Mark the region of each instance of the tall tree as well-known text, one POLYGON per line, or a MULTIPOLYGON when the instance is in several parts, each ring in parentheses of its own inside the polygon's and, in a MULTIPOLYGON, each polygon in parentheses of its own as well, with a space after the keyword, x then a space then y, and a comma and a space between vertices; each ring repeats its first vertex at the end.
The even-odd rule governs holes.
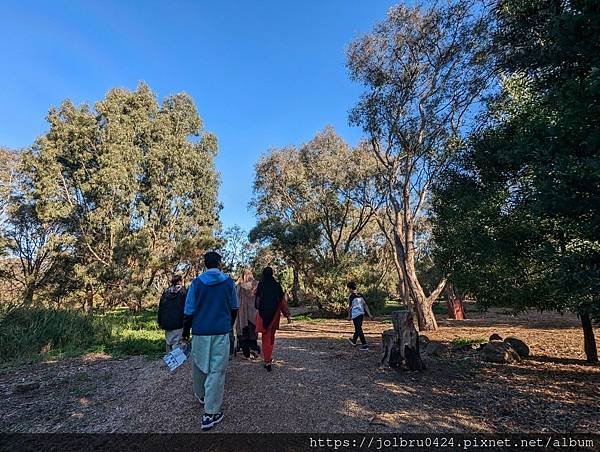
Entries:
POLYGON ((600 134, 598 126, 600 119, 600 9, 597 1, 537 1, 513 0, 498 2, 497 65, 504 79, 501 93, 491 102, 487 114, 491 121, 464 151, 459 164, 447 173, 446 181, 438 186, 434 204, 436 213, 435 230, 438 260, 446 265, 461 286, 469 289, 484 303, 508 304, 518 310, 534 307, 541 309, 572 310, 580 315, 584 336, 584 348, 588 362, 599 362, 591 319, 600 320, 600 134))
POLYGON ((376 25, 373 31, 352 43, 347 52, 347 64, 352 79, 361 83, 366 89, 360 101, 350 114, 351 123, 362 127, 368 136, 371 150, 378 163, 380 175, 384 179, 386 204, 380 213, 381 228, 389 234, 407 292, 416 312, 420 330, 430 330, 438 328, 431 306, 444 288, 446 277, 442 278, 430 294, 426 295, 416 271, 415 227, 424 212, 432 183, 452 159, 458 144, 465 135, 472 120, 470 112, 489 82, 491 71, 487 64, 489 27, 490 23, 485 9, 477 1, 460 0, 452 3, 435 2, 432 6, 417 5, 413 7, 398 5, 389 10, 386 20, 376 25))
POLYGON ((317 276, 323 274, 325 269, 337 269, 341 272, 361 233, 374 216, 376 192, 374 182, 375 163, 373 158, 362 145, 352 149, 336 133, 333 128, 327 127, 311 140, 298 148, 292 147, 273 150, 259 161, 256 168, 253 205, 260 219, 258 227, 250 234, 254 239, 271 243, 279 252, 283 253, 293 270, 294 288, 296 293, 299 286, 299 274, 303 273, 313 287, 317 282, 317 276))
POLYGON ((18 169, 21 159, 21 155, 19 152, 2 147, 0 147, 0 231, 4 231, 8 217, 6 209, 8 205, 15 182, 17 178, 18 169))
POLYGON ((91 311, 95 294, 99 293, 107 300, 133 300, 139 309, 144 296, 151 291, 157 274, 170 272, 179 263, 180 247, 198 245, 210 237, 218 221, 217 187, 218 180, 213 161, 216 151, 216 138, 202 130, 202 124, 191 98, 183 93, 169 97, 160 106, 148 86, 141 84, 134 92, 115 88, 91 110, 87 105, 77 107, 67 100, 57 109, 51 109, 48 116, 50 130, 38 140, 27 157, 28 171, 33 182, 36 209, 42 221, 62 225, 64 237, 72 241, 77 264, 75 269, 86 288, 87 310, 91 311))
POLYGON ((256 252, 255 247, 250 241, 248 232, 243 229, 238 225, 233 226, 225 229, 217 236, 222 242, 221 250, 223 257, 223 262, 226 270, 237 275, 243 268, 249 268, 256 252))

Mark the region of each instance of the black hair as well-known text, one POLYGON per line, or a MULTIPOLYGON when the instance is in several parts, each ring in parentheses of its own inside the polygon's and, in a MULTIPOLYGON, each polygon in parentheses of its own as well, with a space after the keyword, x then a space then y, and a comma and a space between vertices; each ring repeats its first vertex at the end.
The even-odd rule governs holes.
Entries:
POLYGON ((204 255, 204 263, 207 269, 218 268, 220 268, 219 267, 221 263, 221 257, 217 252, 211 251, 204 255))
POLYGON ((357 288, 357 286, 355 282, 354 281, 350 281, 349 283, 348 281, 347 287, 351 290, 356 290, 357 288))
POLYGON ((171 280, 171 285, 176 285, 182 281, 182 276, 180 275, 174 275, 171 280))
POLYGON ((272 267, 267 266, 267 267, 264 268, 262 272, 262 280, 272 279, 274 273, 272 267))

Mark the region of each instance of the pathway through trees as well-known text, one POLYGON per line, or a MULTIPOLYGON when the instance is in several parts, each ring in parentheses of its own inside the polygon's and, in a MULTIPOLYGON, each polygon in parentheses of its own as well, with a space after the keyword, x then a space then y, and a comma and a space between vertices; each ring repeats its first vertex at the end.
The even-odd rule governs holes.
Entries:
MULTIPOLYGON (((247 362, 236 356, 228 370, 224 408, 226 419, 214 432, 459 432, 463 431, 500 432, 554 431, 567 432, 600 431, 600 366, 585 366, 579 325, 576 317, 553 314, 532 314, 516 318, 495 312, 486 315, 469 313, 469 320, 461 322, 441 321, 442 329, 427 335, 431 340, 443 343, 439 356, 423 356, 428 369, 422 372, 398 372, 379 368, 381 332, 391 327, 390 322, 365 322, 365 329, 372 350, 364 353, 349 345, 346 339, 352 332, 351 323, 339 320, 294 323, 284 326, 276 342, 276 365, 273 373, 267 374, 259 362, 247 362), (532 359, 513 365, 498 365, 480 362, 477 350, 454 350, 450 343, 455 338, 487 339, 492 332, 522 337, 531 345, 532 359)), ((0 420, 3 431, 53 432, 200 432, 200 407, 193 397, 188 364, 171 376, 161 361, 138 357, 116 360, 103 356, 89 357, 28 365, 0 373, 0 420), (20 381, 40 382, 39 388, 17 394, 13 388, 20 381)))

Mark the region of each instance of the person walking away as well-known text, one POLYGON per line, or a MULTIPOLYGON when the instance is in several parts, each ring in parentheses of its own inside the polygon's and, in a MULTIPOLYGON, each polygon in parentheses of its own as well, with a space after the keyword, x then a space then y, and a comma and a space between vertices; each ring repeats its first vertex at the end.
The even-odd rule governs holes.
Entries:
POLYGON ((272 355, 274 344, 276 331, 280 325, 280 317, 282 313, 287 318, 288 323, 292 322, 285 295, 281 286, 274 278, 272 267, 267 267, 262 271, 262 276, 257 288, 255 301, 258 312, 256 318, 256 330, 262 334, 262 348, 265 368, 268 372, 272 371, 272 355))
POLYGON ((201 429, 206 431, 223 420, 224 415, 221 409, 223 400, 226 368, 229 362, 230 335, 238 310, 238 304, 234 282, 230 277, 220 271, 221 257, 217 252, 207 252, 204 257, 206 271, 194 279, 188 290, 184 312, 184 327, 183 336, 187 341, 192 333, 192 357, 191 361, 193 385, 195 396, 204 407, 201 429))
POLYGON ((237 295, 239 304, 239 311, 236 322, 236 330, 239 347, 241 348, 244 357, 248 360, 251 356, 254 358, 258 357, 261 351, 257 342, 258 336, 256 330, 256 319, 257 311, 255 305, 255 299, 258 282, 255 280, 251 270, 245 269, 236 284, 237 295))
POLYGON ((159 302, 158 313, 158 324, 165 332, 166 352, 169 353, 181 343, 183 331, 184 308, 187 292, 183 285, 183 281, 181 275, 174 275, 171 281, 171 286, 164 290, 159 302))
POLYGON ((363 332, 362 325, 365 313, 372 319, 372 315, 366 302, 361 294, 357 292, 357 286, 355 282, 349 282, 347 286, 350 291, 349 300, 349 320, 353 321, 355 331, 353 337, 348 340, 353 346, 357 346, 357 340, 360 339, 361 343, 360 350, 365 351, 369 350, 369 348, 363 332))

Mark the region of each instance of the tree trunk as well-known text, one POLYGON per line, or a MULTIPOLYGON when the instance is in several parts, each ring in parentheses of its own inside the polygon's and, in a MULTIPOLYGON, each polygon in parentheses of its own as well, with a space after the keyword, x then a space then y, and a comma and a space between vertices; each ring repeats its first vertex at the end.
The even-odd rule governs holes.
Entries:
POLYGON ((416 315, 419 331, 430 331, 437 330, 437 322, 434 314, 432 308, 433 303, 445 285, 445 279, 441 281, 437 288, 427 297, 418 279, 416 272, 412 225, 408 225, 404 227, 397 222, 397 228, 393 231, 394 239, 394 246, 402 270, 403 278, 409 292, 409 296, 413 305, 413 311, 416 315))
POLYGON ((391 367, 395 369, 400 369, 402 362, 401 355, 399 349, 397 345, 398 339, 398 335, 394 329, 390 329, 382 332, 382 346, 383 354, 381 360, 381 365, 391 367))
POLYGON ((457 291, 455 286, 451 284, 447 284, 446 289, 447 301, 446 301, 448 313, 448 318, 456 320, 463 320, 465 319, 463 299, 459 292, 457 291))
POLYGON ((292 267, 293 275, 292 296, 292 301, 294 306, 299 306, 299 291, 300 287, 298 270, 294 267, 292 267))
POLYGON ((433 312, 433 303, 430 303, 425 299, 415 302, 417 314, 417 319, 419 327, 419 331, 434 331, 438 329, 437 321, 433 312))
POLYGON ((33 284, 28 284, 25 290, 25 292, 23 298, 23 303, 25 307, 31 307, 33 304, 33 300, 35 289, 33 284))
POLYGON ((383 355, 381 361, 382 365, 386 365, 394 368, 399 369, 404 365, 411 370, 421 370, 425 368, 420 356, 418 334, 414 324, 412 315, 409 311, 404 310, 400 311, 393 311, 392 318, 394 329, 385 331, 382 335, 383 355))
POLYGON ((582 313, 580 315, 584 336, 584 349, 588 363, 597 363, 599 362, 597 350, 593 328, 591 320, 589 313, 582 313))
POLYGON ((86 314, 91 315, 92 315, 93 311, 93 300, 94 296, 93 287, 91 283, 87 283, 85 287, 86 295, 86 302, 84 308, 86 314))

